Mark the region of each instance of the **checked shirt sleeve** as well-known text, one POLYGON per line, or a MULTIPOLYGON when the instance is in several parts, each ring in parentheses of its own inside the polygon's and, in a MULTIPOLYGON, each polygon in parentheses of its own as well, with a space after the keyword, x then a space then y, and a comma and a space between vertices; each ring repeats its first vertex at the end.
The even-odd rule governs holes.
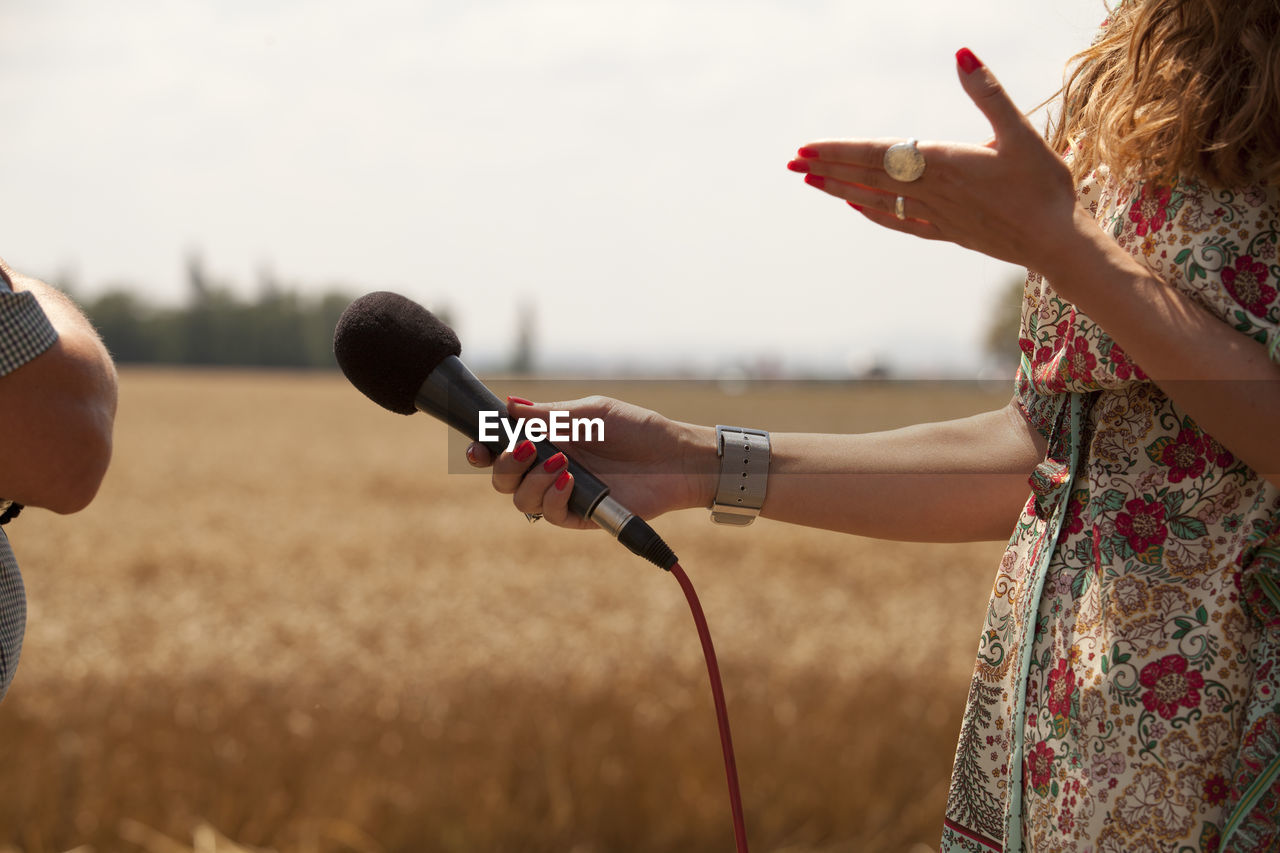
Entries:
POLYGON ((48 349, 59 337, 34 295, 29 292, 13 292, 0 282, 0 376, 10 373, 48 349))

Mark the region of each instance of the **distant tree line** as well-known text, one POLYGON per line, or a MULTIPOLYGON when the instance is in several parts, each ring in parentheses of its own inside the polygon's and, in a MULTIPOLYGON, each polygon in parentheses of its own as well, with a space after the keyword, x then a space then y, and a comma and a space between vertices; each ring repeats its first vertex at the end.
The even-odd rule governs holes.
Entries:
MULTIPOLYGON (((112 288, 95 298, 78 300, 117 362, 204 366, 251 366, 293 368, 336 368, 331 339, 339 317, 355 296, 345 290, 331 289, 319 295, 303 295, 264 275, 256 299, 241 298, 227 285, 210 280, 197 256, 189 257, 187 273, 190 299, 181 307, 158 307, 128 288, 112 288)), ((988 317, 984 344, 988 355, 1015 365, 1019 356, 1018 335, 1023 285, 1021 276, 1003 285, 988 317)), ((516 349, 506 369, 519 373, 532 372, 534 359, 534 319, 532 305, 521 305, 516 349)), ((434 310, 444 323, 451 323, 448 311, 434 310)))
POLYGON ((240 298, 228 287, 210 280, 197 257, 188 260, 189 302, 182 307, 157 307, 127 288, 112 289, 95 298, 82 300, 82 306, 117 362, 186 365, 216 365, 302 368, 337 366, 332 353, 332 337, 337 321, 353 296, 334 290, 318 296, 304 296, 266 277, 255 300, 240 298))

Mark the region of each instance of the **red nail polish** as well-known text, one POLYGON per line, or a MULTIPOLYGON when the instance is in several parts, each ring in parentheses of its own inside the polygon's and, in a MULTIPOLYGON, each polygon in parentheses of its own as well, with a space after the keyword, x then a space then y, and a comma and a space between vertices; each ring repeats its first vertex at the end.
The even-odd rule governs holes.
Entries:
POLYGON ((529 440, 525 440, 518 445, 513 452, 513 455, 516 460, 522 462, 527 460, 535 453, 536 449, 533 443, 529 440))
POLYGON ((465 452, 465 455, 470 464, 476 464, 475 449, 475 444, 468 446, 465 452))
POLYGON ((810 146, 800 147, 797 153, 799 157, 809 159, 819 159, 819 152, 817 148, 810 146))
POLYGON ((523 405, 533 405, 533 402, 519 397, 509 395, 507 398, 508 406, 512 403, 523 405))
POLYGON ((788 162, 787 167, 790 171, 801 173, 805 173, 809 172, 810 168, 809 164, 803 160, 796 159, 788 162))
POLYGON ((560 491, 564 490, 571 480, 571 474, 566 470, 564 470, 555 481, 555 488, 560 491))
POLYGON ((548 472, 553 472, 566 464, 567 460, 563 452, 559 452, 544 462, 544 470, 548 472))
POLYGON ((821 189, 825 187, 825 177, 808 174, 804 179, 806 183, 816 188, 821 189))
POLYGON ((957 51, 956 56, 956 60, 959 66, 964 73, 968 74, 982 67, 981 61, 973 54, 971 50, 966 47, 957 51))

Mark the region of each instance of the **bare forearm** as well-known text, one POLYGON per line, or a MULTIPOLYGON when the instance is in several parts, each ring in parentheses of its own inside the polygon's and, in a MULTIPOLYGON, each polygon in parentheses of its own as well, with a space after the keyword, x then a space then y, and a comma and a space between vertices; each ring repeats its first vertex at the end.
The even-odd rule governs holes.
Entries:
POLYGON ((1007 538, 1028 494, 1027 477, 1043 456, 1043 443, 1012 404, 1004 409, 967 418, 861 435, 774 434, 771 465, 763 516, 777 520, 879 538, 909 541, 964 541, 1007 538))

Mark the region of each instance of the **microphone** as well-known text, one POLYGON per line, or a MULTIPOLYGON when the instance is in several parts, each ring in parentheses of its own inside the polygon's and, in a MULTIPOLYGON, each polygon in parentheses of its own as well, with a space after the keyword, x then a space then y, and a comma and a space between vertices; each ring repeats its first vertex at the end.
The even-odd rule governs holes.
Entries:
MULTIPOLYGON (((419 304, 399 294, 379 290, 358 298, 347 307, 335 328, 334 353, 342 372, 359 391, 382 407, 405 416, 423 410, 474 440, 479 441, 496 457, 503 449, 503 440, 480 441, 479 417, 481 411, 497 411, 504 422, 509 415, 506 406, 460 361, 461 345, 454 331, 419 304)), ((668 571, 678 562, 673 552, 648 524, 609 496, 609 487, 571 458, 567 467, 575 479, 568 509, 605 529, 632 552, 668 571)), ((540 462, 561 451, 546 440, 534 442, 540 462)))

